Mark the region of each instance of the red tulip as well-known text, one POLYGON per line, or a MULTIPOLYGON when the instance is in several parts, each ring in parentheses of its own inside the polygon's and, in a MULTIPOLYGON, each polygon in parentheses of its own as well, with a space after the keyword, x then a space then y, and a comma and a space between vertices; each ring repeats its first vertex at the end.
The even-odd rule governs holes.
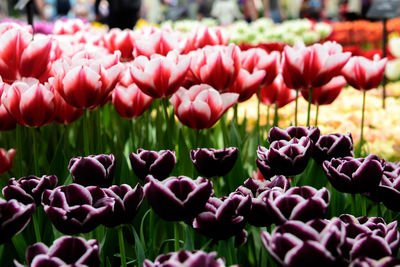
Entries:
POLYGON ((62 124, 69 124, 77 120, 82 116, 83 112, 83 110, 70 105, 66 102, 56 90, 54 90, 54 94, 55 112, 53 120, 57 123, 62 124))
POLYGON ((379 55, 375 55, 373 60, 368 59, 360 56, 352 57, 342 70, 342 74, 346 79, 349 84, 356 89, 361 90, 369 90, 378 87, 383 78, 384 72, 386 66, 387 60, 386 58, 380 59, 379 55))
POLYGON ((235 81, 229 90, 227 90, 228 92, 237 93, 239 94, 239 97, 238 102, 243 102, 247 100, 252 97, 253 94, 256 93, 260 86, 265 76, 265 71, 261 70, 257 70, 253 72, 255 73, 250 74, 247 70, 243 69, 240 69, 239 73, 236 80, 235 81))
MULTIPOLYGON (((341 76, 339 76, 334 78, 328 83, 327 84, 320 87, 313 88, 312 93, 312 98, 311 103, 315 105, 327 105, 332 103, 339 95, 341 91, 346 84, 346 80, 341 76)), ((301 93, 303 97, 307 102, 308 100, 309 95, 309 91, 310 90, 306 89, 305 90, 301 90, 301 93)))
POLYGON ((125 118, 129 119, 139 117, 144 111, 148 109, 153 99, 153 98, 143 93, 135 84, 132 84, 128 87, 126 87, 118 84, 113 92, 112 98, 112 102, 115 108, 119 115, 125 118))
POLYGON ((283 80, 282 76, 280 73, 275 79, 272 84, 265 86, 262 87, 260 91, 260 102, 266 105, 271 105, 275 104, 276 101, 279 109, 280 108, 295 100, 296 96, 296 95, 295 91, 288 88, 283 80))
POLYGON ((197 28, 192 36, 189 36, 188 40, 189 44, 188 45, 188 49, 186 52, 190 52, 188 50, 195 50, 201 48, 202 48, 208 45, 212 46, 217 45, 227 45, 229 40, 229 37, 224 33, 223 29, 219 27, 217 28, 210 28, 206 26, 202 26, 197 28))
POLYGON ((5 89, 9 87, 7 84, 3 83, 1 77, 0 78, 0 131, 6 131, 15 129, 16 125, 16 120, 9 114, 7 110, 2 103, 1 98, 5 89))
POLYGON ((177 91, 183 82, 190 65, 190 59, 187 57, 183 58, 179 58, 176 51, 171 51, 166 57, 158 55, 153 55, 150 60, 146 57, 140 56, 136 58, 131 66, 130 71, 132 79, 143 93, 155 98, 168 97, 177 91))
POLYGON ((241 63, 242 67, 252 73, 256 70, 263 70, 267 72, 263 81, 263 85, 268 85, 272 83, 278 74, 280 66, 279 62, 280 60, 280 53, 275 51, 268 54, 264 49, 258 48, 252 48, 241 53, 241 63))
POLYGON ((319 87, 325 85, 334 77, 338 76, 352 54, 347 52, 343 53, 341 45, 334 42, 326 42, 323 44, 315 44, 309 47, 305 47, 303 43, 298 43, 293 47, 286 46, 283 53, 282 70, 282 75, 285 82, 289 88, 296 89, 307 89, 310 87, 319 87))
POLYGON ((16 150, 15 149, 11 149, 7 151, 2 148, 0 148, 0 174, 2 174, 11 170, 14 156, 16 152, 16 150))
POLYGON ((193 86, 188 90, 182 87, 173 95, 170 101, 174 106, 175 113, 181 123, 191 128, 198 129, 202 129, 209 128, 214 125, 225 112, 238 101, 239 95, 235 93, 223 93, 221 94, 216 90, 210 86, 205 84, 201 84, 193 86))
POLYGON ((108 49, 110 53, 113 53, 118 50, 121 52, 121 60, 124 61, 128 61, 133 59, 134 41, 134 33, 133 31, 128 29, 122 31, 118 28, 114 28, 109 31, 109 33, 105 35, 104 39, 105 45, 108 49))
POLYGON ((51 122, 53 118, 55 109, 53 89, 52 85, 48 83, 42 84, 37 79, 31 78, 24 78, 23 80, 14 82, 13 84, 4 91, 2 98, 2 102, 7 110, 17 121, 19 123, 24 126, 37 127, 43 126, 51 122))

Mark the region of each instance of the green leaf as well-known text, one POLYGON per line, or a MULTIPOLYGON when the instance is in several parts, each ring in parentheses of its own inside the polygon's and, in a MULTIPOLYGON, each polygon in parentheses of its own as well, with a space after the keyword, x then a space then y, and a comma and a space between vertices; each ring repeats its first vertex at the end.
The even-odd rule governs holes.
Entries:
POLYGON ((145 258, 145 253, 142 244, 136 231, 132 224, 130 226, 132 231, 134 235, 135 243, 135 251, 138 263, 138 266, 142 266, 145 258))

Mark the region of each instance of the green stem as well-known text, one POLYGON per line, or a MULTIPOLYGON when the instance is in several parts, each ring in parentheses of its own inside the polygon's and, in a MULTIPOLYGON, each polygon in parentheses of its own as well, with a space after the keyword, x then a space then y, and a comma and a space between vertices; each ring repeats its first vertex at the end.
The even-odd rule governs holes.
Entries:
POLYGON ((22 167, 23 165, 22 161, 23 161, 22 157, 23 151, 22 147, 22 143, 21 139, 22 139, 21 135, 23 130, 22 126, 19 124, 17 124, 16 132, 17 152, 17 164, 18 172, 17 170, 18 176, 18 177, 22 177, 23 176, 23 172, 22 167))
POLYGON ((317 102, 316 107, 316 112, 315 123, 315 127, 318 127, 318 123, 319 109, 319 105, 317 102))
POLYGON ((35 134, 36 129, 35 128, 31 128, 30 130, 31 134, 33 150, 33 154, 34 168, 34 172, 36 176, 38 176, 40 175, 39 171, 38 160, 38 154, 37 147, 36 132, 35 134))
POLYGON ((126 260, 125 247, 123 233, 123 227, 121 226, 119 227, 118 228, 118 236, 120 252, 121 261, 121 265, 122 267, 126 267, 126 260))
MULTIPOLYGON (((257 140, 257 144, 261 143, 260 142, 260 100, 261 99, 257 98, 257 119, 256 124, 257 140)), ((259 93, 258 94, 259 96, 259 93)))
POLYGON ((174 224, 174 249, 175 251, 179 251, 180 250, 180 246, 179 241, 180 241, 179 228, 179 223, 177 222, 172 223, 174 224))
POLYGON ((276 126, 277 128, 279 120, 278 111, 278 102, 276 101, 275 103, 274 116, 273 126, 276 126))
POLYGON ((83 130, 84 146, 84 150, 85 156, 89 156, 90 155, 89 142, 89 137, 88 122, 89 124, 88 117, 88 110, 85 110, 83 116, 83 130))
POLYGON ((38 211, 34 212, 32 218, 34 229, 36 240, 36 242, 41 242, 40 228, 39 226, 37 212, 38 211))
POLYGON ((367 211, 366 198, 360 195, 361 199, 361 206, 362 212, 361 216, 368 216, 367 211))
POLYGON ((365 108, 366 96, 366 92, 367 91, 363 90, 363 95, 362 110, 361 127, 360 139, 359 148, 360 154, 361 152, 361 151, 364 141, 363 132, 364 134, 364 122, 365 108))
POLYGON ((310 120, 311 110, 312 94, 313 88, 311 87, 309 88, 308 103, 307 118, 307 124, 305 125, 310 126, 310 120))
POLYGON ((266 123, 267 131, 268 131, 270 127, 270 107, 272 106, 268 105, 267 108, 267 125, 266 123))
POLYGON ((352 202, 352 214, 357 217, 359 216, 358 212, 357 211, 357 207, 356 194, 351 194, 352 202))
POLYGON ((234 115, 233 120, 234 124, 235 122, 237 126, 238 124, 238 104, 235 104, 233 107, 234 115))
POLYGON ((296 127, 298 124, 297 114, 298 112, 298 100, 299 90, 296 90, 296 94, 295 105, 295 117, 294 119, 295 121, 294 122, 296 127))

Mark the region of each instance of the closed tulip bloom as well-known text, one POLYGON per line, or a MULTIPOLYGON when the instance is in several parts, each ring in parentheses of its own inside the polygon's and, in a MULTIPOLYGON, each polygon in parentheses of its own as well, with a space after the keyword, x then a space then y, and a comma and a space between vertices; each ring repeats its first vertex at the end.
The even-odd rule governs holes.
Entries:
POLYGON ((274 105, 276 102, 279 108, 283 107, 296 99, 296 95, 295 91, 288 88, 284 82, 281 74, 278 74, 271 84, 267 85, 263 85, 260 90, 259 98, 261 102, 266 105, 274 105))
MULTIPOLYGON (((339 77, 334 77, 331 81, 324 85, 320 87, 317 87, 313 88, 312 92, 312 96, 311 103, 315 105, 328 105, 332 103, 339 95, 341 91, 346 84, 346 80, 341 76, 337 76, 339 77)), ((303 97, 307 102, 309 98, 309 90, 305 89, 307 90, 301 90, 301 93, 303 97)))
POLYGON ((125 118, 129 119, 138 117, 144 113, 149 107, 153 99, 153 98, 145 94, 138 88, 136 84, 132 84, 128 87, 126 87, 121 85, 117 85, 112 95, 112 102, 115 108, 119 115, 125 118))
POLYGON ((281 266, 293 267, 320 266, 348 266, 341 254, 341 248, 345 241, 345 236, 346 232, 342 222, 338 218, 330 220, 325 220, 317 219, 306 223, 299 221, 289 221, 275 228, 271 234, 264 231, 261 232, 261 239, 264 246, 277 263, 281 266))
POLYGON ((133 31, 129 29, 122 30, 117 28, 112 28, 104 37, 104 42, 110 53, 114 53, 116 51, 120 51, 121 53, 121 60, 124 61, 128 61, 133 59, 134 43, 134 41, 135 35, 133 31))
POLYGON ((13 159, 15 155, 16 151, 15 149, 11 149, 7 151, 2 148, 0 148, 0 174, 2 174, 11 170, 13 162, 13 159))
POLYGON ((66 125, 71 123, 79 119, 83 114, 83 109, 77 108, 67 103, 55 89, 54 93, 55 101, 54 100, 55 106, 55 114, 53 120, 57 123, 66 125))
POLYGON ((293 176, 302 173, 305 169, 311 156, 312 148, 312 142, 310 138, 304 136, 299 139, 294 137, 290 141, 282 140, 272 142, 269 149, 259 146, 257 152, 258 158, 256 161, 258 167, 265 178, 275 175, 293 176))
POLYGON ((400 201, 400 174, 391 175, 385 171, 380 183, 375 190, 368 193, 367 196, 375 201, 379 202, 383 202, 386 207, 394 211, 400 211, 400 208, 397 201, 400 201))
POLYGON ((75 157, 71 159, 69 163, 68 168, 72 176, 74 182, 85 186, 94 185, 103 187, 107 187, 111 185, 114 177, 115 162, 115 158, 113 154, 108 155, 104 154, 98 155, 91 155, 87 157, 75 157))
POLYGON ((208 177, 212 177, 225 176, 233 167, 238 157, 238 149, 235 147, 228 147, 230 148, 217 149, 209 148, 211 149, 203 148, 199 148, 195 150, 190 150, 190 157, 194 165, 200 174, 208 177))
MULTIPOLYGON (((54 241, 50 248, 42 243, 37 243, 28 247, 26 254, 26 260, 29 267, 52 266, 86 266, 95 267, 100 266, 101 261, 100 258, 100 247, 97 240, 92 239, 87 241, 80 237, 63 236, 54 241)), ((20 267, 24 265, 16 265, 20 267)))
POLYGON ((98 225, 102 224, 111 213, 113 209, 115 201, 114 198, 108 197, 102 189, 98 187, 92 186, 86 188, 78 184, 72 184, 70 185, 57 187, 53 190, 45 190, 42 197, 42 204, 47 215, 49 217, 53 224, 61 233, 70 235, 89 232, 95 229, 98 225))
POLYGON ((53 89, 52 85, 48 83, 42 84, 37 80, 33 78, 28 78, 15 82, 3 92, 2 99, 3 104, 11 116, 15 118, 17 122, 24 126, 33 127, 40 127, 49 123, 53 120, 55 107, 53 89))
POLYGON ((72 35, 77 33, 80 31, 85 31, 88 29, 89 25, 82 20, 80 19, 69 19, 67 20, 57 20, 54 25, 53 32, 54 35, 72 35))
POLYGON ((172 171, 176 163, 176 157, 174 151, 167 150, 155 151, 140 149, 138 149, 136 153, 130 153, 129 157, 132 168, 137 177, 141 180, 145 180, 147 175, 151 175, 155 178, 161 180, 166 179, 172 171))
POLYGON ((391 256, 387 256, 377 260, 371 258, 367 256, 363 257, 361 257, 357 258, 350 263, 349 267, 388 267, 399 266, 400 264, 400 259, 391 256))
POLYGON ((204 208, 213 191, 211 182, 204 178, 200 177, 195 180, 185 176, 175 177, 170 177, 163 181, 159 181, 149 174, 146 179, 146 183, 144 187, 144 193, 148 202, 154 211, 162 218, 169 221, 185 221, 190 220, 197 216, 204 208))
POLYGON ((378 86, 383 79, 385 67, 387 62, 387 58, 380 59, 379 55, 375 55, 373 60, 368 59, 364 57, 358 56, 352 57, 343 69, 342 74, 347 81, 349 85, 359 90, 368 90, 379 87, 378 86))
POLYGON ((265 76, 265 71, 259 70, 261 71, 255 71, 254 73, 250 73, 246 70, 244 69, 240 69, 239 73, 236 80, 232 85, 227 91, 230 92, 239 94, 239 97, 238 102, 243 102, 251 98, 258 90, 262 81, 265 76))
POLYGON ((335 158, 339 158, 348 156, 352 157, 354 156, 353 149, 353 141, 351 133, 344 134, 336 133, 334 134, 322 135, 315 144, 313 149, 312 156, 317 163, 320 164, 326 160, 330 161, 331 159, 335 158))
POLYGON ((275 141, 284 140, 290 141, 293 137, 299 139, 303 137, 309 137, 313 144, 317 143, 320 137, 320 132, 319 128, 311 126, 306 127, 300 126, 291 126, 284 129, 279 128, 274 126, 270 130, 268 134, 268 141, 270 144, 275 141))
POLYGON ((257 70, 264 70, 266 73, 262 83, 265 87, 273 82, 279 73, 280 65, 280 53, 275 51, 268 54, 264 49, 260 48, 251 48, 241 53, 241 67, 252 73, 257 70))
POLYGON ((208 253, 203 251, 192 251, 181 250, 177 252, 171 252, 167 254, 160 255, 156 258, 154 262, 146 259, 143 263, 143 267, 159 267, 163 266, 176 267, 184 266, 193 267, 226 267, 225 262, 223 258, 216 258, 216 252, 212 252, 208 253))
POLYGON ((190 50, 194 50, 208 46, 223 45, 227 45, 229 40, 229 39, 228 35, 224 32, 224 29, 220 27, 216 27, 212 28, 205 26, 201 26, 196 29, 195 30, 193 35, 189 37, 189 44, 190 42, 189 48, 190 50))
POLYGON ((373 191, 377 188, 382 178, 384 165, 383 164, 377 155, 370 155, 365 158, 360 158, 346 157, 338 159, 333 158, 331 161, 324 161, 322 165, 325 173, 327 176, 330 182, 338 191, 346 193, 363 193, 373 191))
POLYGON ((239 95, 235 93, 223 93, 221 94, 211 86, 204 84, 192 86, 190 89, 181 88, 173 95, 170 101, 174 106, 174 110, 176 115, 182 124, 194 129, 204 129, 212 127, 229 108, 237 102, 239 95))
POLYGON ((149 59, 144 56, 139 56, 134 60, 130 69, 131 76, 133 80, 142 92, 154 98, 169 97, 177 91, 183 82, 190 65, 190 59, 187 57, 183 58, 178 56, 177 51, 172 51, 166 56, 154 55, 149 59))
POLYGON ((295 47, 286 46, 283 52, 282 73, 284 81, 289 88, 296 89, 307 89, 310 87, 320 87, 328 83, 333 78, 340 75, 342 69, 349 60, 351 55, 349 52, 342 52, 342 46, 334 42, 326 42, 323 44, 317 44, 307 47, 302 43, 296 43, 295 47))
POLYGON ((44 190, 49 189, 53 189, 56 187, 58 180, 55 175, 45 175, 40 178, 35 176, 31 176, 23 177, 19 179, 12 178, 8 181, 8 185, 3 188, 2 192, 4 197, 8 200, 15 199, 24 204, 28 204, 35 203, 38 207, 41 203, 41 198, 44 190))
POLYGON ((193 221, 193 228, 206 236, 216 240, 223 240, 228 239, 233 236, 240 237, 247 221, 247 217, 250 211, 251 205, 251 197, 242 195, 243 194, 237 192, 235 193, 231 193, 229 196, 220 198, 212 197, 209 198, 204 209, 193 221))
POLYGON ((10 241, 12 237, 20 232, 26 227, 30 220, 34 212, 35 208, 35 204, 30 204, 26 205, 21 203, 14 199, 7 201, 0 198, 0 244, 10 241))
POLYGON ((16 128, 16 120, 10 115, 5 107, 2 103, 1 99, 4 91, 5 89, 7 90, 9 86, 5 83, 3 82, 1 76, 0 79, 0 131, 7 131, 12 130, 16 128))

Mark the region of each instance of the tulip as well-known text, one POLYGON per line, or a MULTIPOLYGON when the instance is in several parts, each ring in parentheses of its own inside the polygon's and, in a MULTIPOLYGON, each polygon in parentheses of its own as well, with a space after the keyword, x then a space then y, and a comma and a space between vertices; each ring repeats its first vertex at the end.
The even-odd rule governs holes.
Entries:
POLYGON ((229 37, 225 33, 223 29, 224 28, 218 27, 212 28, 205 26, 199 26, 195 31, 192 37, 189 38, 190 47, 190 50, 194 50, 208 46, 225 45, 229 44, 228 43, 229 37))
POLYGON ((40 127, 49 123, 53 120, 55 107, 53 89, 52 85, 48 83, 42 84, 36 79, 32 78, 28 78, 15 82, 3 92, 2 99, 2 103, 12 117, 13 116, 17 122, 24 126, 33 127, 40 127))
POLYGON ((200 174, 208 177, 212 177, 225 176, 233 167, 238 157, 238 149, 235 147, 230 147, 217 150, 212 148, 209 149, 205 148, 199 148, 195 150, 190 150, 190 157, 194 165, 200 174))
POLYGON ((280 66, 279 61, 280 63, 280 53, 275 51, 268 54, 264 49, 258 48, 251 48, 241 53, 241 63, 242 67, 251 73, 257 70, 264 70, 266 73, 262 83, 265 88, 275 80, 279 73, 280 66))
POLYGON ((276 127, 272 127, 269 132, 268 135, 268 141, 271 145, 274 141, 284 140, 289 141, 293 138, 295 138, 299 139, 303 137, 309 137, 313 144, 316 144, 320 137, 320 129, 312 126, 305 127, 299 126, 291 126, 284 129, 283 129, 276 127))
POLYGON ((11 170, 14 156, 15 156, 16 151, 15 149, 11 149, 7 151, 2 148, 0 148, 0 174, 2 174, 11 170))
POLYGON ((381 162, 378 156, 374 155, 370 155, 365 158, 358 158, 346 157, 338 159, 333 158, 331 161, 324 161, 322 165, 325 173, 327 176, 330 182, 338 191, 352 194, 369 192, 375 190, 381 181, 383 174, 384 163, 381 162))
POLYGON ((137 177, 141 180, 145 180, 147 175, 151 175, 155 178, 161 180, 166 179, 172 171, 176 163, 176 157, 174 151, 167 150, 155 151, 140 149, 138 149, 136 154, 132 152, 129 156, 130 162, 133 170, 137 177))
POLYGON ((149 107, 153 99, 153 98, 145 94, 138 88, 136 84, 131 84, 128 88, 121 85, 117 85, 112 95, 112 102, 115 108, 119 115, 125 118, 129 119, 138 117, 144 113, 149 107))
POLYGON ((108 227, 114 227, 122 224, 126 224, 131 222, 134 218, 142 202, 144 196, 143 189, 138 183, 133 190, 128 184, 124 184, 120 186, 114 185, 109 188, 103 189, 107 196, 115 199, 114 208, 110 216, 108 216, 103 224, 108 227))
MULTIPOLYGON (((92 239, 87 241, 80 237, 63 236, 54 241, 51 247, 49 249, 44 243, 37 243, 28 247, 26 254, 26 260, 29 267, 52 266, 89 266, 93 267, 100 266, 101 261, 100 258, 100 247, 97 240, 92 239)), ((24 265, 16 265, 20 267, 24 265)))
MULTIPOLYGON (((328 105, 332 103, 339 95, 341 91, 346 84, 346 80, 342 76, 338 76, 333 78, 328 83, 320 87, 317 87, 313 88, 312 92, 311 103, 315 105, 328 105)), ((308 101, 309 97, 309 90, 304 90, 304 89, 300 91, 302 95, 305 100, 308 101)))
POLYGON ((239 95, 234 93, 220 93, 210 86, 205 84, 193 86, 188 90, 181 87, 173 96, 170 101, 174 106, 175 113, 181 123, 191 128, 198 129, 203 129, 212 127, 229 108, 237 102, 239 95))
POLYGON ((17 180, 15 178, 11 178, 8 182, 8 185, 2 189, 3 196, 8 200, 15 199, 22 203, 26 205, 33 203, 35 203, 38 207, 41 203, 41 198, 44 191, 48 189, 53 189, 56 187, 58 180, 55 175, 51 175, 47 176, 45 175, 40 178, 35 176, 31 176, 23 177, 17 180))
POLYGON ((8 89, 8 85, 2 81, 1 76, 0 79, 0 131, 7 131, 12 130, 16 128, 16 120, 10 115, 5 107, 2 103, 1 99, 4 91, 5 89, 7 90, 8 89))
POLYGON ((305 169, 311 156, 312 142, 310 138, 306 137, 302 137, 299 139, 293 137, 290 141, 282 140, 272 142, 269 149, 259 146, 257 152, 258 158, 256 161, 257 165, 264 177, 268 178, 274 175, 278 175, 293 176, 302 173, 305 169))
POLYGON ((239 98, 238 100, 239 102, 243 102, 251 98, 258 90, 263 79, 265 75, 265 71, 255 71, 254 73, 250 73, 246 70, 244 69, 240 69, 239 73, 236 80, 232 85, 227 91, 230 92, 239 94, 239 98))
POLYGON ((53 190, 45 190, 42 196, 42 204, 47 215, 60 233, 71 235, 81 233, 86 233, 91 231, 104 222, 113 210, 115 199, 108 197, 104 191, 100 187, 91 186, 86 188, 78 184, 72 184, 70 185, 57 187, 53 190))
POLYGON ((0 198, 0 245, 8 241, 15 235, 22 231, 26 227, 30 220, 34 212, 35 208, 35 204, 30 204, 26 205, 21 203, 14 199, 7 201, 0 198))
POLYGON ((237 192, 235 193, 231 193, 229 196, 220 198, 212 197, 209 198, 204 210, 200 213, 197 216, 193 221, 193 228, 197 230, 206 236, 216 240, 223 240, 228 239, 233 236, 239 237, 243 234, 243 230, 247 220, 246 220, 251 208, 251 196, 244 196, 237 192))
POLYGON ((110 53, 114 53, 117 50, 121 52, 121 61, 128 61, 133 59, 134 41, 135 36, 133 31, 129 29, 121 30, 117 28, 112 28, 104 37, 104 42, 110 53))
POLYGON ((154 55, 149 59, 144 56, 137 57, 133 62, 130 71, 132 79, 143 93, 155 98, 168 97, 175 93, 183 83, 186 74, 189 69, 190 64, 190 60, 188 57, 179 59, 177 51, 172 51, 166 56, 154 55))
POLYGON ((374 191, 368 192, 367 196, 373 200, 378 202, 382 201, 385 206, 389 209, 396 211, 400 211, 400 208, 397 201, 400 200, 400 167, 391 173, 384 170, 384 174, 380 183, 374 191))
POLYGON ((261 239, 264 246, 277 263, 281 266, 285 266, 290 267, 294 266, 298 267, 309 266, 348 266, 342 256, 341 248, 344 244, 346 231, 343 225, 339 219, 325 220, 317 219, 306 223, 299 221, 289 221, 275 228, 271 234, 264 231, 261 232, 261 239))
POLYGON ((282 78, 281 74, 278 74, 275 79, 270 85, 266 85, 261 87, 259 96, 261 103, 270 106, 276 104, 278 109, 286 105, 295 100, 296 96, 295 92, 287 87, 282 78))
POLYGON ((89 25, 86 23, 81 19, 69 19, 67 20, 57 20, 54 25, 53 32, 54 35, 71 35, 75 34, 80 31, 86 31, 89 25))
POLYGON ((170 177, 163 181, 159 181, 149 174, 146 179, 146 183, 144 187, 144 193, 149 204, 158 215, 165 220, 172 221, 185 221, 190 220, 197 216, 204 208, 213 191, 212 188, 212 183, 207 179, 200 177, 194 180, 184 176, 176 177, 170 177))
POLYGON ((157 267, 161 266, 178 267, 183 266, 198 267, 202 266, 203 267, 226 267, 225 262, 223 258, 216 258, 216 252, 207 253, 203 251, 194 251, 192 252, 184 250, 181 250, 177 252, 171 252, 167 254, 160 255, 155 259, 154 263, 146 259, 143 263, 143 267, 157 267))
POLYGON ((353 141, 351 133, 344 134, 336 133, 334 134, 322 135, 315 144, 312 154, 313 159, 319 164, 321 164, 326 160, 330 161, 331 159, 336 158, 347 157, 345 156, 354 157, 353 148, 353 141))
POLYGON ((66 102, 56 90, 54 92, 53 90, 54 96, 55 110, 54 121, 61 124, 69 124, 79 119, 83 114, 83 110, 79 108, 72 106, 66 102))
POLYGON ((361 257, 357 258, 351 262, 349 266, 352 267, 389 267, 396 266, 400 265, 400 259, 396 258, 397 257, 387 256, 382 258, 378 260, 372 259, 367 256, 365 257, 361 257))
POLYGON ((113 154, 108 155, 104 154, 98 155, 91 155, 87 157, 74 157, 70 160, 68 168, 72 176, 74 182, 85 186, 92 185, 104 187, 107 187, 111 185, 113 180, 115 165, 115 158, 113 154))

